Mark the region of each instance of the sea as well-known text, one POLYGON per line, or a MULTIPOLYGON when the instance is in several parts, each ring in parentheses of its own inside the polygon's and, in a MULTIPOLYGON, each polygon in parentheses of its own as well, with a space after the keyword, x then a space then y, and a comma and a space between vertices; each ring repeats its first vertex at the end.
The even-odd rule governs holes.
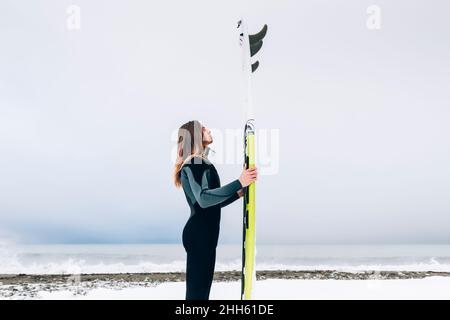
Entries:
MULTIPOLYGON (((186 252, 181 244, 82 244, 20 245, 2 244, 0 248, 0 274, 90 274, 123 273, 178 272, 184 272, 186 265, 186 252)), ((355 272, 371 270, 380 271, 450 271, 450 245, 301 245, 291 244, 279 245, 258 245, 256 253, 256 270, 331 270, 355 272)), ((215 271, 221 271, 242 270, 242 246, 237 244, 218 244, 215 271)))

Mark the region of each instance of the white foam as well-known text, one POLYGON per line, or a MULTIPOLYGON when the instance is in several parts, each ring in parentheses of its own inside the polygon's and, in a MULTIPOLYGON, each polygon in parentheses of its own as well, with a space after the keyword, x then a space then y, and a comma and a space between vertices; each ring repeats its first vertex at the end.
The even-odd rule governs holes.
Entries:
MULTIPOLYGON (((83 260, 69 259, 61 263, 31 264, 24 267, 15 261, 3 262, 0 268, 0 274, 82 274, 139 273, 162 272, 184 272, 186 267, 186 262, 182 260, 159 264, 150 262, 143 262, 132 265, 121 263, 108 264, 100 263, 92 265, 88 264, 83 260)), ((425 271, 450 272, 450 265, 445 265, 430 262, 411 265, 363 265, 355 266, 333 265, 298 265, 276 264, 256 264, 256 270, 292 270, 299 271, 304 270, 308 271, 319 270, 332 270, 352 272, 357 272, 369 270, 380 271, 425 271)), ((231 263, 216 263, 216 271, 241 271, 241 261, 231 263)))

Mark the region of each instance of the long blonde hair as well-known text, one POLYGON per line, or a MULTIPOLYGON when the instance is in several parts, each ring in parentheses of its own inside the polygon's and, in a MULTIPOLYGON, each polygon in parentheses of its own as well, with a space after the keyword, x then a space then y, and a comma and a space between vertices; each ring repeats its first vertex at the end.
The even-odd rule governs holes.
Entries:
POLYGON ((181 187, 181 170, 183 165, 187 162, 194 157, 198 157, 205 158, 205 149, 203 143, 203 127, 200 122, 196 120, 192 120, 184 124, 179 128, 178 133, 177 152, 177 156, 174 167, 174 174, 173 172, 174 183, 176 187, 181 187))

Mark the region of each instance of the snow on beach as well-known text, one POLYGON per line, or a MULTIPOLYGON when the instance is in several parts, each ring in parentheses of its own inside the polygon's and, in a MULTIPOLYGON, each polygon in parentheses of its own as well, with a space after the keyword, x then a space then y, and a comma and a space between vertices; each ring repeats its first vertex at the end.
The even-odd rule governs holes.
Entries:
MULTIPOLYGON (((392 280, 269 280, 257 281, 254 291, 254 299, 267 300, 288 299, 450 299, 450 277, 430 277, 423 279, 392 280)), ((83 295, 74 295, 72 291, 39 292, 36 298, 41 299, 142 299, 157 299, 180 300, 184 299, 185 289, 185 282, 167 282, 151 288, 127 288, 119 290, 100 288, 94 289, 83 295)), ((214 282, 211 291, 210 299, 215 300, 221 299, 228 300, 239 300, 240 286, 239 280, 233 282, 214 282)))

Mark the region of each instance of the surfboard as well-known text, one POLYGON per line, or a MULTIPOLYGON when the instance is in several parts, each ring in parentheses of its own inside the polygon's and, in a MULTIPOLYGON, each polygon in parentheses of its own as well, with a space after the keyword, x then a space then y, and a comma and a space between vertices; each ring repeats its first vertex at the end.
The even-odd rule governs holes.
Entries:
MULTIPOLYGON (((246 121, 244 129, 244 162, 247 168, 251 168, 255 166, 255 130, 253 114, 251 87, 251 76, 257 69, 259 65, 258 60, 252 63, 251 59, 261 48, 263 44, 262 40, 266 34, 267 30, 267 24, 256 34, 249 36, 243 19, 238 21, 239 41, 242 53, 242 73, 246 89, 244 96, 244 108, 246 111, 246 121)), ((255 258, 256 254, 256 219, 255 204, 256 196, 255 183, 251 183, 245 190, 243 200, 243 232, 242 255, 241 297, 242 300, 250 300, 252 297, 253 287, 256 280, 255 258)))

